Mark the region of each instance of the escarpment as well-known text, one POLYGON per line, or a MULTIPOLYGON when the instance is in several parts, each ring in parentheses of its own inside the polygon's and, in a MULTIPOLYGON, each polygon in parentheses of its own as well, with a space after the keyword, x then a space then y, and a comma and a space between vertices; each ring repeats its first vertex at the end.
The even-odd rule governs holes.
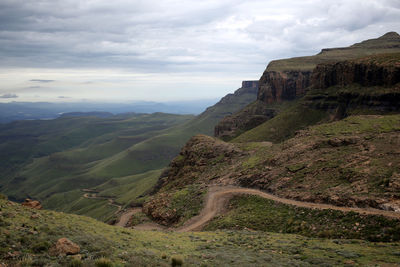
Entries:
POLYGON ((393 60, 400 58, 400 53, 396 53, 394 54, 390 54, 366 57, 356 60, 336 62, 335 63, 321 64, 317 65, 312 74, 312 87, 323 89, 336 85, 341 86, 346 86, 355 83, 365 87, 378 86, 390 87, 400 82, 400 63, 393 60))
POLYGON ((284 71, 280 72, 276 71, 268 71, 268 68, 267 68, 260 80, 260 87, 257 99, 261 101, 266 103, 270 103, 281 102, 285 100, 292 100, 296 98, 305 94, 306 88, 310 86, 312 71, 284 71))
POLYGON ((382 62, 382 54, 391 54, 400 52, 400 35, 394 32, 390 32, 378 38, 364 41, 348 47, 323 49, 319 54, 312 56, 298 57, 271 61, 259 81, 259 89, 257 95, 257 104, 253 103, 242 110, 223 119, 215 128, 215 136, 227 140, 234 138, 246 131, 256 127, 275 117, 280 111, 279 104, 305 97, 306 106, 330 112, 337 118, 345 117, 347 108, 372 107, 376 110, 397 110, 398 94, 393 95, 393 90, 376 90, 380 93, 362 92, 358 90, 338 90, 334 92, 309 92, 315 90, 324 90, 334 86, 343 87, 355 84, 364 87, 378 86, 393 87, 399 82, 399 67, 393 62, 382 62), (356 60, 358 58, 367 57, 373 55, 379 55, 375 61, 370 59, 356 60))
POLYGON ((386 53, 400 53, 400 35, 394 32, 390 32, 378 38, 367 40, 348 47, 323 49, 319 54, 312 56, 300 57, 271 61, 259 81, 258 100, 268 103, 281 102, 285 100, 291 100, 304 95, 311 84, 318 88, 326 88, 341 82, 344 85, 352 83, 359 83, 364 86, 385 85, 392 85, 398 82, 398 70, 388 69, 395 67, 389 62, 383 63, 365 64, 373 62, 360 61, 354 60, 352 65, 334 62, 352 60, 368 56, 386 53), (316 78, 314 68, 320 73, 324 73, 325 76, 316 78), (320 83, 316 83, 319 79, 320 83))
POLYGON ((315 108, 327 110, 332 109, 337 109, 339 116, 345 116, 349 111, 367 109, 371 111, 383 112, 400 110, 400 105, 398 104, 400 100, 400 53, 376 55, 353 60, 350 60, 318 65, 314 70, 312 76, 312 88, 309 94, 305 98, 308 105, 315 108))
POLYGON ((381 62, 349 61, 357 58, 384 53, 400 53, 400 35, 394 32, 390 32, 378 38, 364 41, 348 47, 323 49, 318 55, 275 60, 270 62, 260 79, 258 85, 257 101, 249 105, 234 114, 229 114, 214 128, 215 136, 226 140, 233 139, 244 132, 256 127, 275 117, 280 111, 279 105, 284 102, 298 99, 307 96, 305 102, 308 107, 335 112, 335 117, 344 117, 348 106, 376 106, 375 109, 396 110, 397 96, 393 97, 389 92, 382 94, 382 90, 377 94, 365 94, 361 96, 353 90, 350 95, 342 91, 331 94, 310 92, 310 88, 325 89, 334 86, 339 86, 343 87, 355 83, 361 86, 380 86, 393 87, 399 80, 398 65, 393 66, 393 62, 381 62))

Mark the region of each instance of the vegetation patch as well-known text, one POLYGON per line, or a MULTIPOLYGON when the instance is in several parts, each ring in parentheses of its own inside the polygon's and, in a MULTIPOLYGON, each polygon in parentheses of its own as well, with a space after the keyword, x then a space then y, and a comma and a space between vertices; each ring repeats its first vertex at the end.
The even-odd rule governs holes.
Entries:
POLYGON ((176 215, 180 218, 179 220, 181 224, 187 220, 199 214, 203 206, 204 198, 206 191, 199 185, 190 185, 180 190, 175 192, 172 197, 170 209, 176 210, 176 215))
POLYGON ((396 131, 400 131, 400 115, 388 115, 384 116, 374 115, 367 115, 363 116, 362 115, 358 116, 351 116, 342 120, 335 122, 322 124, 311 128, 311 132, 318 135, 327 136, 349 135, 360 134, 376 134, 396 131))
POLYGON ((12 266, 18 265, 25 266, 164 266, 171 266, 173 259, 177 265, 182 260, 183 266, 256 266, 268 265, 273 266, 305 266, 312 265, 343 266, 350 260, 359 266, 394 264, 399 262, 400 256, 397 252, 400 247, 400 243, 372 243, 360 240, 331 240, 305 237, 297 235, 248 231, 230 231, 183 233, 132 230, 108 225, 87 217, 43 210, 37 211, 22 207, 14 203, 0 200, 0 217, 6 224, 0 228, 0 262, 12 266), (80 246, 79 256, 51 256, 48 252, 49 244, 53 245, 61 237, 66 237, 80 246), (33 213, 40 216, 32 217, 33 213))
POLYGON ((340 211, 330 210, 322 210, 303 208, 279 203, 256 196, 236 196, 230 202, 230 210, 227 214, 217 217, 208 224, 205 229, 209 230, 226 229, 251 229, 261 231, 285 233, 294 233, 306 236, 318 236, 323 238, 358 239, 387 242, 400 240, 400 221, 380 216, 367 216, 352 212, 345 213, 340 211))
POLYGON ((247 160, 242 163, 242 167, 245 169, 251 169, 255 167, 260 163, 261 159, 257 156, 252 156, 247 159, 247 160))
POLYGON ((311 125, 313 125, 328 118, 328 113, 325 111, 306 107, 304 104, 299 101, 294 101, 287 105, 286 109, 282 110, 278 115, 262 124, 240 135, 231 141, 234 142, 251 142, 270 141, 276 143, 286 140, 294 136, 297 131, 311 125))

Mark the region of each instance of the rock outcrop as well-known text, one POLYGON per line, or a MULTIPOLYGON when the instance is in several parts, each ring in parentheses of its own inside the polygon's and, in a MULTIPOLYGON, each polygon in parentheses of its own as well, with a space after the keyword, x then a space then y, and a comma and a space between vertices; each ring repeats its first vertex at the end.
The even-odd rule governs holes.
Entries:
MULTIPOLYGON (((214 165, 225 161, 229 161, 239 155, 244 153, 234 145, 221 141, 215 138, 204 135, 198 135, 193 137, 192 137, 182 149, 179 155, 170 163, 168 171, 164 173, 164 177, 161 178, 164 184, 174 185, 176 187, 181 187, 192 183, 199 178, 199 173, 206 173, 209 165, 214 165)), ((209 174, 213 176, 213 173, 209 174)))
POLYGON ((42 206, 40 202, 36 200, 34 200, 27 198, 29 199, 24 199, 26 200, 22 203, 20 204, 26 207, 28 207, 34 209, 38 209, 38 210, 42 209, 42 206))
MULTIPOLYGON (((386 53, 396 53, 400 52, 400 35, 394 32, 390 32, 378 38, 367 40, 353 45, 349 47, 322 49, 320 53, 313 56, 300 57, 271 61, 260 79, 259 85, 258 100, 268 103, 281 102, 285 100, 292 100, 305 94, 307 87, 311 85, 312 81, 311 77, 314 69, 318 64, 325 64, 319 66, 325 66, 328 76, 334 79, 325 81, 320 77, 322 83, 328 87, 335 82, 334 78, 335 74, 328 72, 331 68, 328 63, 353 59, 365 56, 386 53)), ((341 71, 338 66, 334 67, 340 73, 344 74, 349 70, 357 75, 353 76, 353 82, 360 82, 366 85, 374 85, 375 81, 380 84, 384 81, 390 83, 395 81, 388 81, 392 78, 385 78, 386 74, 396 74, 391 72, 386 73, 384 69, 378 67, 375 69, 368 68, 364 69, 356 64, 353 66, 346 65, 341 71), (365 77, 364 73, 367 73, 372 76, 365 77)), ((346 77, 350 83, 352 80, 350 77, 346 77)), ((313 80, 315 83, 316 76, 313 80)))
POLYGON ((314 69, 312 76, 312 91, 305 97, 305 101, 311 107, 326 110, 336 110, 336 117, 339 118, 346 116, 348 111, 356 109, 360 110, 365 109, 381 112, 396 111, 400 110, 399 101, 400 103, 400 53, 376 55, 353 60, 342 61, 334 63, 320 64, 314 69))
POLYGON ((312 71, 268 71, 268 67, 260 79, 260 86, 257 99, 266 103, 282 102, 286 100, 292 100, 296 98, 305 94, 306 88, 310 86, 311 80, 312 71))
POLYGON ((374 56, 363 58, 358 60, 335 62, 337 63, 319 64, 314 70, 312 76, 312 86, 315 88, 324 89, 335 85, 342 86, 351 85, 349 84, 357 83, 364 87, 381 86, 387 87, 392 86, 400 82, 400 64, 389 64, 385 62, 385 58, 391 59, 400 57, 400 54, 388 54, 385 56, 374 56))
POLYGON ((253 88, 257 90, 258 90, 259 85, 259 81, 257 80, 254 80, 250 81, 242 81, 242 87, 240 88, 253 88))
POLYGON ((233 102, 232 101, 233 99, 247 94, 252 95, 256 95, 258 91, 258 81, 243 81, 242 83, 242 87, 236 90, 233 94, 229 94, 225 96, 217 103, 222 104, 233 102))
POLYGON ((49 254, 55 256, 75 255, 79 253, 80 252, 80 248, 79 245, 78 245, 66 238, 60 238, 49 250, 49 254))

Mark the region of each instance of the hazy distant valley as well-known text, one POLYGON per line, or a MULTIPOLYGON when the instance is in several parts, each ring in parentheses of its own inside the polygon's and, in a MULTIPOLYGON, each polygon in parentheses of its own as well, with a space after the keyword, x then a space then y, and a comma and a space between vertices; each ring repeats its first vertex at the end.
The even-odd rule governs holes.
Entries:
MULTIPOLYGON (((54 119, 66 114, 69 116, 76 112, 87 113, 86 115, 90 115, 100 117, 108 117, 114 115, 128 113, 151 113, 158 112, 178 114, 199 114, 207 107, 215 103, 216 100, 196 100, 192 101, 179 101, 163 103, 145 101, 129 103, 105 103, 89 101, 75 102, 68 103, 68 102, 53 103, 47 102, 16 102, 0 103, 0 123, 5 123, 18 120, 23 120, 54 119)), ((81 114, 79 116, 83 116, 86 114, 81 114)))

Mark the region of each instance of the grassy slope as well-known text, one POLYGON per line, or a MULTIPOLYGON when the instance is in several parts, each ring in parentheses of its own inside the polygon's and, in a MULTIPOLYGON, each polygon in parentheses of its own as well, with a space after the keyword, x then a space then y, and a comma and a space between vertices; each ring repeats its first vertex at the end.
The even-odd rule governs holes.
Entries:
MULTIPOLYGON (((116 208, 111 208, 103 201, 83 199, 78 196, 76 189, 91 188, 106 183, 106 186, 100 186, 101 195, 113 194, 122 189, 130 188, 130 191, 115 200, 123 206, 138 201, 137 196, 142 194, 153 185, 161 168, 165 167, 190 137, 199 133, 212 134, 216 123, 227 114, 231 114, 255 100, 256 96, 255 92, 243 91, 239 94, 234 94, 224 97, 221 101, 193 119, 188 120, 189 116, 180 116, 176 118, 166 114, 141 115, 141 121, 127 118, 117 123, 98 121, 94 130, 92 123, 82 130, 77 126, 73 136, 82 136, 82 143, 72 148, 37 159, 20 171, 14 180, 4 186, 2 190, 12 197, 20 199, 29 196, 43 200, 46 207, 83 214, 87 211, 86 206, 93 208, 87 213, 96 218, 111 218, 116 208), (108 181, 117 181, 115 188, 108 181), (91 133, 94 137, 86 135, 91 133), (97 205, 91 203, 98 201, 97 205), (103 208, 105 213, 100 213, 103 208), (139 180, 139 174, 143 174, 139 180), (140 124, 145 122, 144 127, 140 124)), ((55 142, 61 142, 60 133, 54 133, 55 142)), ((60 120, 55 120, 61 127, 65 127, 60 120)), ((39 136, 46 141, 46 136, 39 136)), ((52 126, 51 122, 47 123, 52 126)))
POLYGON ((295 132, 298 130, 314 124, 328 118, 328 112, 307 107, 299 100, 286 103, 286 108, 283 108, 281 112, 277 116, 254 128, 245 132, 232 140, 232 142, 250 142, 265 141, 280 142, 294 136, 295 132))
POLYGON ((311 195, 327 202, 337 194, 345 199, 370 199, 383 197, 385 192, 395 198, 399 193, 388 184, 397 182, 396 174, 399 170, 399 163, 397 155, 397 148, 399 141, 400 115, 396 115, 365 115, 351 116, 336 122, 326 123, 313 126, 291 139, 266 149, 256 143, 246 144, 241 144, 243 148, 250 146, 252 151, 248 158, 243 160, 242 168, 245 173, 256 177, 265 178, 266 190, 272 190, 276 193, 292 197, 299 197, 303 195, 311 195))
POLYGON ((307 236, 316 236, 326 238, 351 238, 364 239, 372 241, 400 241, 400 224, 399 220, 386 218, 381 216, 367 216, 358 214, 353 212, 345 213, 339 211, 329 210, 318 210, 303 208, 282 204, 255 196, 238 196, 231 200, 230 205, 230 212, 220 216, 209 223, 205 229, 209 230, 222 229, 242 229, 249 228, 254 230, 287 233, 292 233, 301 234, 307 236))
POLYGON ((38 265, 42 266, 50 263, 64 265, 73 264, 82 264, 86 266, 92 266, 99 262, 99 258, 105 258, 115 266, 129 265, 134 266, 170 266, 171 257, 182 258, 185 266, 255 266, 268 265, 272 266, 319 265, 333 265, 356 264, 360 265, 391 264, 398 263, 400 255, 398 253, 399 243, 373 243, 357 240, 331 240, 303 237, 297 235, 243 231, 206 232, 196 233, 168 233, 147 231, 143 232, 107 225, 90 218, 49 211, 38 211, 25 208, 0 199, 0 222, 0 262, 28 265, 38 265), (79 245, 81 249, 82 260, 75 260, 71 257, 53 257, 48 255, 48 249, 57 239, 65 236, 79 245), (32 218, 32 214, 40 214, 37 219, 32 218))
MULTIPOLYGON (((152 188, 152 187, 157 181, 162 170, 155 170, 144 173, 118 178, 114 178, 94 188, 99 191, 98 196, 101 197, 113 199, 116 204, 122 206, 123 208, 127 208, 131 205, 135 205, 144 201, 143 194, 152 188)), ((81 190, 77 189, 71 191, 54 194, 43 202, 44 206, 49 209, 76 214, 89 216, 102 221, 110 221, 115 219, 115 214, 118 210, 116 206, 110 204, 108 200, 94 199, 88 199, 83 197, 83 193, 81 190)))
MULTIPOLYGON (((28 195, 43 199, 55 192, 63 192, 77 188, 84 188, 104 182, 104 178, 100 176, 83 177, 82 173, 91 169, 93 164, 100 159, 106 158, 125 150, 146 138, 156 135, 162 130, 172 125, 184 122, 193 117, 157 113, 149 115, 136 115, 126 118, 107 119, 87 118, 73 118, 74 123, 68 119, 59 119, 52 121, 46 121, 47 125, 41 125, 43 121, 27 122, 30 128, 22 127, 10 127, 13 132, 35 132, 37 127, 44 128, 43 133, 38 133, 35 138, 40 140, 29 149, 29 154, 25 155, 27 161, 41 153, 46 154, 52 151, 67 148, 71 148, 62 152, 52 153, 48 156, 37 158, 31 163, 15 174, 1 178, 2 190, 14 198, 23 198, 28 195), (58 147, 53 149, 45 150, 50 144, 58 147)), ((3 144, 2 154, 6 155, 10 149, 7 139, 3 144)), ((14 142, 24 149, 23 143, 27 140, 19 139, 14 142)), ((25 122, 17 122, 24 126, 25 122)), ((18 149, 14 153, 21 153, 18 149)))

